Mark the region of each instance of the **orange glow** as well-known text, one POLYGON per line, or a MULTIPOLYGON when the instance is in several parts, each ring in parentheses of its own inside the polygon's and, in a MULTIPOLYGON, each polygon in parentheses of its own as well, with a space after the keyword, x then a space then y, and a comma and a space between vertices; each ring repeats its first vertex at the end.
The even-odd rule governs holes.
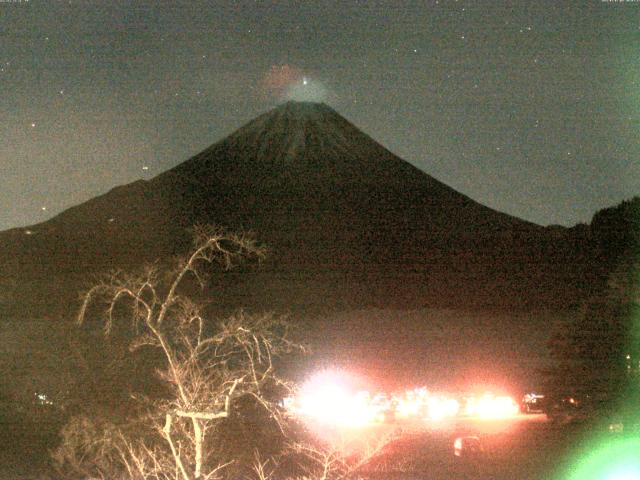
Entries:
POLYGON ((518 406, 512 397, 504 396, 494 396, 490 394, 485 394, 479 398, 468 398, 465 413, 470 416, 478 417, 484 419, 490 419, 505 418, 513 416, 517 414, 519 410, 518 406))
POLYGON ((418 417, 425 407, 425 402, 428 394, 426 388, 409 390, 400 395, 393 396, 393 404, 395 404, 395 417, 401 419, 406 419, 414 417, 418 417))
POLYGON ((354 389, 347 374, 335 371, 323 371, 305 382, 297 395, 285 401, 285 407, 293 414, 303 419, 328 426, 356 428, 395 420, 419 419, 436 422, 462 415, 482 419, 502 419, 517 415, 519 411, 518 404, 510 396, 497 396, 487 393, 479 397, 454 398, 443 394, 434 394, 423 387, 391 395, 380 393, 372 395, 367 391, 354 389))
POLYGON ((432 420, 441 420, 448 418, 455 417, 458 413, 460 409, 460 405, 457 400, 443 397, 430 397, 427 403, 428 411, 428 418, 432 420))

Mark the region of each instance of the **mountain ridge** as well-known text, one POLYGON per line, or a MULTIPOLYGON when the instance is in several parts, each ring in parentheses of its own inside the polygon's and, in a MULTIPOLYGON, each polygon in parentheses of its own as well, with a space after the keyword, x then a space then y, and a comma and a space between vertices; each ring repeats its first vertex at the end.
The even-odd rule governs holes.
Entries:
POLYGON ((539 300, 526 298, 543 292, 545 299, 561 281, 580 272, 574 265, 569 273, 563 271, 565 251, 556 252, 557 235, 542 227, 483 206, 404 161, 366 135, 331 108, 322 104, 289 102, 263 114, 186 161, 151 179, 117 187, 34 227, 0 232, 4 265, 11 265, 9 273, 32 285, 46 285, 50 277, 79 276, 112 268, 131 268, 184 252, 190 245, 188 229, 195 224, 214 223, 235 230, 252 230, 273 252, 263 275, 268 282, 283 283, 277 272, 289 272, 288 299, 304 288, 304 276, 343 275, 340 285, 333 285, 334 277, 325 279, 321 288, 331 292, 325 302, 344 304, 347 291, 354 290, 355 303, 379 302, 381 291, 408 304, 450 303, 464 305, 504 303, 510 294, 512 301, 533 304, 539 300))

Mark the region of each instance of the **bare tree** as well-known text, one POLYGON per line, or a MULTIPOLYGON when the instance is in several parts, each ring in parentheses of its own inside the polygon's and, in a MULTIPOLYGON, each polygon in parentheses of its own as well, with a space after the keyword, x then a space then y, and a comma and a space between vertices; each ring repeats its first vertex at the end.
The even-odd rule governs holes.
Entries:
POLYGON ((384 450, 397 436, 392 433, 377 432, 378 434, 372 433, 358 443, 347 446, 339 442, 299 437, 291 439, 286 452, 278 459, 271 458, 263 459, 256 455, 253 467, 254 474, 257 480, 283 479, 298 480, 359 480, 367 472, 371 470, 380 471, 379 463, 383 456, 384 450), (294 464, 287 472, 283 472, 282 464, 294 464))
MULTIPOLYGON (((206 437, 219 423, 229 418, 239 400, 251 401, 266 413, 269 419, 282 429, 283 425, 277 394, 290 386, 274 373, 274 357, 300 348, 289 340, 288 324, 280 318, 270 315, 253 316, 240 312, 219 323, 214 330, 205 319, 202 308, 184 293, 193 279, 204 287, 207 265, 217 261, 227 270, 240 258, 250 256, 262 258, 266 252, 249 236, 233 235, 210 228, 197 228, 193 253, 179 261, 176 268, 165 274, 155 268, 147 268, 141 275, 135 276, 115 272, 86 292, 77 320, 79 324, 98 317, 102 320, 105 335, 110 335, 117 322, 128 321, 136 333, 129 347, 131 354, 146 347, 160 352, 161 366, 155 371, 169 393, 161 399, 147 400, 147 416, 137 419, 152 435, 130 435, 125 430, 109 430, 110 460, 108 467, 91 471, 92 476, 109 476, 108 469, 117 464, 123 474, 135 479, 164 479, 187 480, 218 478, 234 459, 215 458, 206 437)), ((56 453, 59 465, 75 465, 75 471, 82 472, 83 453, 97 448, 100 455, 106 455, 99 438, 89 440, 76 434, 72 424, 61 447, 56 453)))

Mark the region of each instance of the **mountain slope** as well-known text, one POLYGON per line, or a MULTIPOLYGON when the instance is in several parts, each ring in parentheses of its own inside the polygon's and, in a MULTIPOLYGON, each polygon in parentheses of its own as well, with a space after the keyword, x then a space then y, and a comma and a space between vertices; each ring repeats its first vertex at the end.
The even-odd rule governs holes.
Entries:
POLYGON ((116 267, 130 269, 145 263, 184 252, 190 244, 188 228, 195 224, 214 223, 233 230, 250 229, 272 249, 268 263, 259 271, 232 280, 225 288, 230 303, 283 307, 294 305, 434 304, 461 307, 472 306, 536 305, 547 302, 565 302, 581 288, 571 282, 580 272, 572 247, 557 246, 558 237, 551 231, 482 206, 393 155, 324 104, 289 102, 259 117, 187 161, 149 181, 139 181, 115 189, 36 226, 0 233, 2 276, 8 293, 3 304, 40 313, 67 302, 69 290, 86 281, 89 274, 116 267))

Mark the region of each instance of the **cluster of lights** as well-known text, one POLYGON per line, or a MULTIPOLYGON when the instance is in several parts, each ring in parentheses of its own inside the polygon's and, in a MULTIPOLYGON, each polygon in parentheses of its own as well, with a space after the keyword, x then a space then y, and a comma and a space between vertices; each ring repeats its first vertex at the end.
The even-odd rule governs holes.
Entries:
POLYGON ((478 398, 472 397, 467 400, 465 411, 466 415, 471 416, 490 419, 493 418, 503 418, 517 414, 519 409, 518 406, 511 397, 505 396, 495 396, 486 394, 478 398))
POLYGON ((439 421, 461 416, 483 419, 494 419, 507 418, 517 414, 520 409, 512 397, 504 396, 497 396, 487 393, 481 396, 467 396, 455 398, 443 394, 431 392, 425 387, 409 390, 402 393, 389 395, 381 393, 372 394, 366 390, 352 390, 339 374, 324 372, 305 383, 296 396, 287 399, 284 406, 296 416, 322 424, 345 427, 358 427, 386 422, 393 420, 405 420, 414 419, 430 421, 439 421))
POLYGON ((43 393, 35 392, 34 395, 35 403, 39 405, 53 405, 53 403, 47 395, 43 393))
POLYGON ((355 427, 375 423, 379 413, 368 392, 362 391, 352 392, 348 386, 344 376, 335 372, 326 371, 314 376, 305 383, 296 396, 285 400, 285 406, 292 413, 302 418, 310 419, 323 424, 355 427))
POLYGON ((436 394, 428 391, 426 387, 422 387, 415 389, 406 391, 398 395, 391 395, 389 405, 393 412, 395 418, 400 419, 420 418, 437 421, 457 416, 460 411, 460 402, 454 398, 450 398, 441 394, 436 394))

